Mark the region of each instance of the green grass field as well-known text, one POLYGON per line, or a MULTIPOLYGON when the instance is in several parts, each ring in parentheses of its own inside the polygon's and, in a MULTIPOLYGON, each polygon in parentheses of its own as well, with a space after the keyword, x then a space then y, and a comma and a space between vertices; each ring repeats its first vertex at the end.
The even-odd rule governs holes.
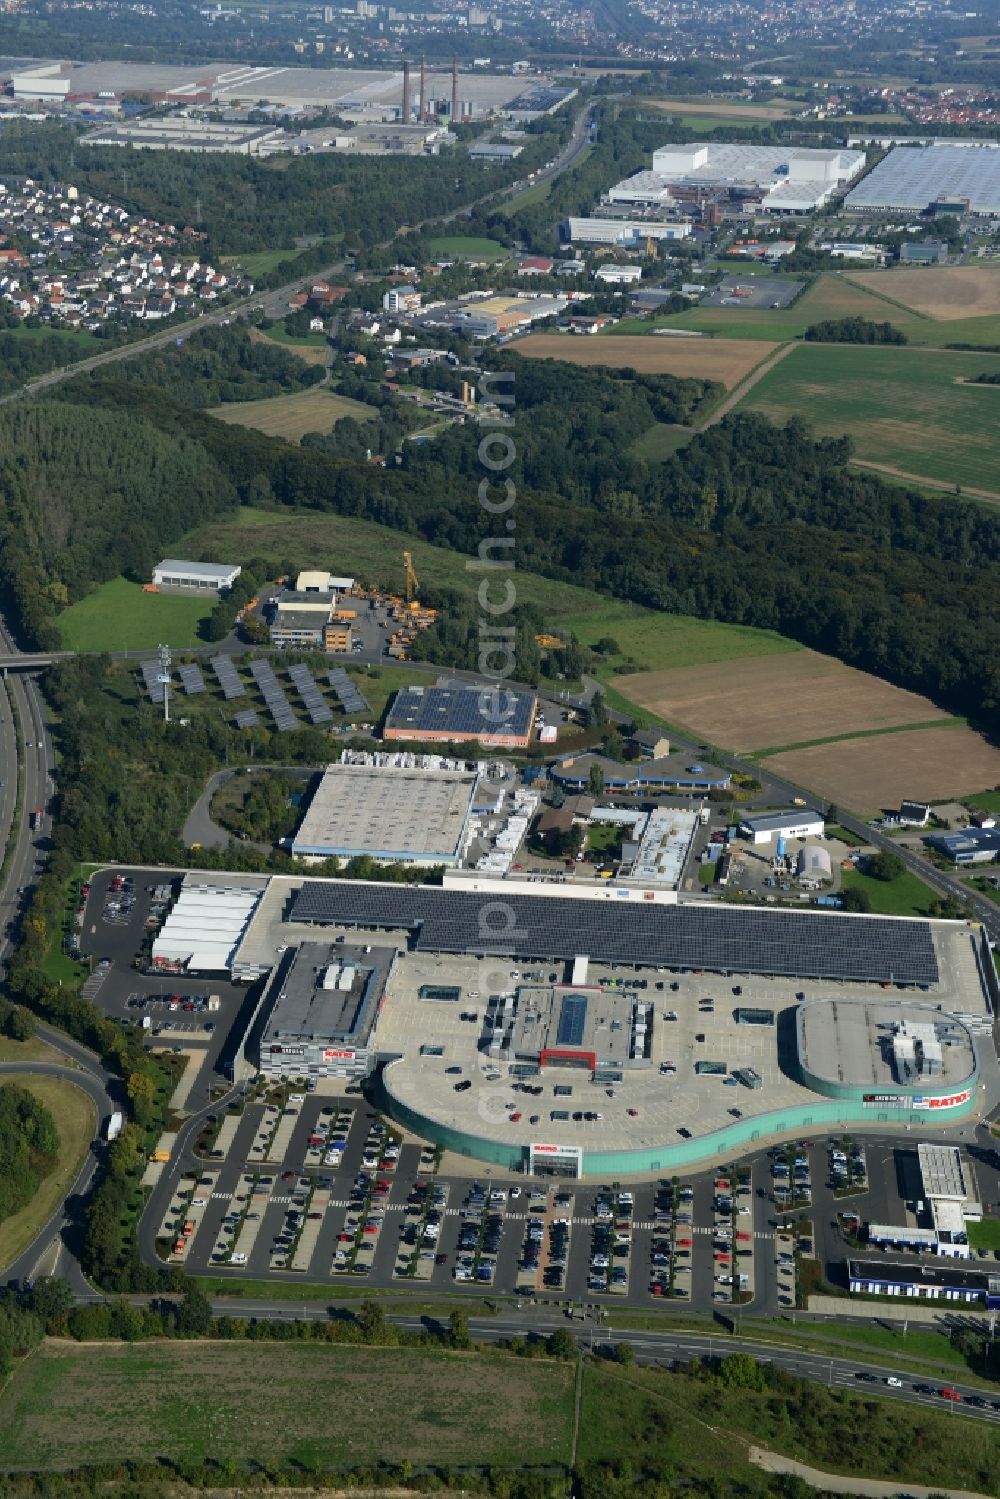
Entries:
POLYGON ((843 871, 842 880, 843 888, 853 888, 863 890, 869 897, 872 912, 878 914, 908 916, 920 916, 926 914, 931 904, 938 896, 915 875, 908 871, 893 881, 883 881, 864 874, 859 870, 843 871))
POLYGON ((44 341, 58 334, 59 338, 76 347, 80 358, 107 348, 107 342, 97 338, 85 329, 54 329, 46 327, 29 327, 22 324, 13 329, 4 330, 11 333, 16 337, 27 340, 44 341))
POLYGON ((510 254, 509 249, 497 241, 486 237, 452 235, 432 238, 429 242, 429 249, 432 255, 439 258, 494 260, 505 258, 510 254))
POLYGON ((969 1242, 970 1246, 976 1249, 1000 1250, 1000 1219, 995 1218, 985 1218, 979 1222, 969 1221, 967 1227, 969 1242))
POLYGON ((980 373, 1000 371, 1000 354, 942 353, 932 359, 912 349, 842 345, 801 345, 766 374, 744 397, 739 409, 759 411, 780 424, 793 414, 803 416, 820 435, 850 434, 858 459, 941 482, 1000 493, 1000 453, 995 440, 1000 414, 1000 386, 979 386, 963 383, 980 373))
POLYGON ((223 264, 240 266, 250 278, 258 277, 275 269, 278 264, 295 256, 298 252, 293 246, 254 252, 246 252, 236 256, 223 257, 223 264))
POLYGON ((60 1146, 53 1170, 45 1177, 35 1195, 25 1208, 0 1222, 0 1270, 17 1257, 32 1241, 68 1191, 96 1134, 96 1119, 94 1107, 88 1095, 74 1085, 57 1078, 32 1075, 27 1073, 4 1073, 0 1082, 17 1084, 29 1090, 51 1112, 59 1134, 60 1146))
MULTIPOLYGON (((305 1470, 394 1462, 511 1467, 569 1463, 576 1368, 574 1361, 523 1360, 504 1353, 332 1346, 291 1342, 72 1344, 50 1340, 19 1365, 0 1397, 0 1464, 59 1469, 102 1462, 112 1450, 119 1459, 298 1464, 305 1470)), ((757 1444, 830 1471, 855 1475, 857 1450, 864 1451, 866 1474, 904 1485, 913 1481, 996 1493, 1000 1484, 1000 1448, 988 1423, 814 1383, 758 1391, 664 1370, 587 1361, 583 1373, 577 1461, 582 1465, 628 1461, 637 1475, 669 1474, 672 1487, 707 1492, 715 1484, 761 1493, 761 1475, 749 1463, 749 1448, 757 1444)))
POLYGON ((969 804, 968 805, 982 810, 1000 814, 1000 788, 991 791, 979 793, 962 799, 969 804))
POLYGON ((230 425, 241 425, 295 443, 309 431, 328 433, 336 422, 345 416, 359 420, 371 420, 375 415, 375 407, 338 394, 324 386, 316 387, 286 395, 245 402, 236 402, 209 409, 208 414, 230 425))
POLYGON ((226 1460, 353 1466, 378 1462, 518 1464, 527 1461, 566 1463, 569 1459, 575 1366, 571 1363, 514 1361, 510 1356, 301 1344, 217 1343, 178 1346, 163 1342, 128 1346, 49 1344, 32 1354, 0 1396, 0 1464, 61 1467, 103 1461, 111 1450, 120 1458, 154 1459, 165 1453, 178 1461, 226 1460))
POLYGON ((632 455, 649 463, 662 462, 688 443, 694 435, 693 428, 665 423, 656 423, 633 442, 629 450, 632 455))
POLYGON ((140 585, 118 578, 104 584, 62 613, 57 620, 64 648, 80 652, 136 650, 153 650, 161 643, 177 648, 199 644, 198 627, 214 606, 214 600, 145 593, 140 585))
MULTIPOLYGON (((478 574, 468 572, 466 555, 430 545, 408 535, 366 521, 330 514, 319 516, 313 511, 245 509, 226 519, 208 523, 176 543, 182 555, 247 557, 255 554, 300 566, 330 566, 399 591, 403 583, 401 551, 410 549, 419 579, 429 584, 445 585, 471 593, 478 587, 478 574)), ((606 657, 601 669, 611 675, 630 659, 650 669, 799 649, 796 643, 767 631, 659 613, 610 599, 581 588, 525 572, 515 573, 518 600, 538 604, 555 631, 571 632, 588 645, 610 635, 621 646, 621 654, 606 657)))

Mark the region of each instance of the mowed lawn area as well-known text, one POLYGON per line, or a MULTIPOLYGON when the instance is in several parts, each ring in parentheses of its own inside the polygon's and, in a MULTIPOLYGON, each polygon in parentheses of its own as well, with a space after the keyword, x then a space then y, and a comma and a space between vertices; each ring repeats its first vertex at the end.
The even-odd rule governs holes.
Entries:
POLYGON ((82 652, 134 650, 154 650, 161 643, 177 648, 189 647, 200 643, 199 626, 210 613, 217 600, 145 592, 141 586, 119 577, 102 585, 58 616, 57 621, 64 649, 82 652))
POLYGON ((296 443, 306 432, 317 431, 327 434, 337 420, 347 416, 360 420, 372 419, 375 408, 321 387, 256 401, 231 403, 210 410, 209 414, 229 424, 240 425, 296 443))
POLYGON ((0 1074, 0 1084, 14 1083, 30 1091, 52 1114, 59 1134, 60 1146, 53 1170, 45 1177, 33 1199, 19 1212, 0 1222, 0 1271, 18 1256, 32 1241, 69 1190, 95 1137, 97 1128, 96 1112, 89 1096, 73 1084, 54 1077, 36 1075, 27 1072, 0 1074))
POLYGON ((496 260, 508 257, 512 252, 498 241, 485 237, 453 235, 435 237, 430 240, 428 247, 432 255, 439 258, 487 260, 496 260))
POLYGON ((352 1466, 409 1459, 414 1465, 567 1463, 570 1455, 575 1363, 519 1360, 510 1355, 266 1342, 222 1343, 75 1344, 48 1342, 25 1362, 0 1396, 0 1465, 59 1468, 105 1461, 109 1452, 123 1459, 202 1461, 208 1459, 352 1466))
POLYGON ((1000 494, 1000 448, 996 440, 1000 407, 1000 386, 967 384, 980 373, 1000 373, 1000 355, 937 351, 931 358, 925 351, 907 348, 804 344, 796 348, 745 394, 739 409, 759 411, 780 424, 795 414, 807 420, 819 435, 850 434, 858 459, 897 473, 1000 494))

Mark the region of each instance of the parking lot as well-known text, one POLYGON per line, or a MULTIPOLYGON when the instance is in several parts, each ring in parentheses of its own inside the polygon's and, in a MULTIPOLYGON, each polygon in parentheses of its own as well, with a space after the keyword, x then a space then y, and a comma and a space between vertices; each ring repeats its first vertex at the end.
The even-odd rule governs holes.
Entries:
MULTIPOLYGON (((331 1283, 354 1277, 383 1288, 414 1280, 442 1290, 650 1308, 669 1299, 701 1309, 736 1304, 776 1310, 794 1306, 797 1259, 808 1245, 829 1284, 837 1286, 852 1216, 885 1224, 915 1221, 915 1143, 870 1136, 793 1142, 688 1178, 622 1182, 528 1179, 448 1156, 441 1167, 432 1149, 380 1117, 356 1085, 327 1078, 315 1090, 264 1086, 199 1131, 196 1156, 186 1149, 166 1166, 145 1230, 157 1239, 161 1259, 203 1273, 331 1283), (797 1241, 778 1235, 801 1219, 797 1241)), ((688 1106, 723 1117, 752 1109, 759 1095, 727 1073, 697 1071, 696 1062, 724 1058, 729 1068, 752 1066, 772 1085, 774 1038, 770 1024, 735 1024, 735 1007, 777 1007, 794 1002, 794 980, 741 979, 737 985, 695 974, 638 978, 595 965, 591 980, 607 991, 635 988, 655 1006, 658 1035, 641 1096, 555 1072, 494 1087, 505 1128, 531 1127, 562 1109, 572 1128, 597 1131, 614 1117, 629 1136, 692 1116, 688 1106), (654 1096, 677 1075, 698 1078, 670 1113, 654 1096)), ((200 1114, 224 1087, 230 1032, 241 1037, 258 990, 217 980, 143 973, 144 952, 174 879, 156 870, 95 875, 86 896, 79 934, 80 953, 94 965, 87 991, 102 1010, 143 1030, 148 1044, 190 1054, 191 1095, 177 1109, 200 1114)), ((425 1084, 443 1072, 456 1108, 489 1087, 488 1062, 476 1048, 491 965, 425 956, 415 960, 406 982, 440 983, 456 975, 466 1004, 434 1009, 446 1054, 428 1061, 425 1084)), ((991 1212, 1000 1204, 1000 1175, 988 1149, 968 1146, 979 1197, 991 1212)), ((412 1004, 400 1017, 426 1020, 427 1008, 412 1004)))
POLYGON ((701 305, 705 307, 716 307, 777 310, 787 307, 801 291, 805 282, 770 276, 727 276, 702 299, 701 305))
POLYGON ((225 1050, 230 1030, 253 1003, 253 993, 220 977, 208 979, 143 971, 152 937, 177 889, 177 880, 153 870, 105 871, 94 876, 83 899, 83 917, 78 933, 79 958, 92 967, 82 992, 112 1018, 143 1029, 148 1047, 195 1053, 203 1064, 187 1107, 193 1110, 207 1103, 215 1069, 225 1072, 225 1050))

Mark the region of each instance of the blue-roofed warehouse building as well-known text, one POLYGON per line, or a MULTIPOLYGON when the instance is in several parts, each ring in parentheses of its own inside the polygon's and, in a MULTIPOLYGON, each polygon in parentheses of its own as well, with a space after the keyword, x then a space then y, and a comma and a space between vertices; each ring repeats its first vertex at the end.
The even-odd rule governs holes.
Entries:
POLYGON ((977 828, 971 827, 959 831, 935 833, 925 839, 926 844, 956 864, 990 863, 1000 857, 1000 829, 977 828))
POLYGON ((622 763, 597 754, 586 753, 556 762, 550 773, 552 779, 568 790, 581 790, 587 788, 592 768, 596 766, 601 771, 605 791, 612 792, 651 793, 668 791, 703 794, 716 790, 727 790, 731 785, 731 773, 723 768, 698 762, 685 755, 668 755, 653 759, 622 763))

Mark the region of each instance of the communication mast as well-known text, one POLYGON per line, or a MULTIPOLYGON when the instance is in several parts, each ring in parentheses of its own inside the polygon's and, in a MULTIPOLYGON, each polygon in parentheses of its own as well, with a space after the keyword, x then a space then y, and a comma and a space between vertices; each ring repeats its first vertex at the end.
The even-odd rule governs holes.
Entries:
POLYGON ((169 703, 170 683, 171 655, 169 646, 161 644, 158 648, 158 657, 160 670, 158 674, 157 680, 163 686, 164 722, 169 724, 169 703))

